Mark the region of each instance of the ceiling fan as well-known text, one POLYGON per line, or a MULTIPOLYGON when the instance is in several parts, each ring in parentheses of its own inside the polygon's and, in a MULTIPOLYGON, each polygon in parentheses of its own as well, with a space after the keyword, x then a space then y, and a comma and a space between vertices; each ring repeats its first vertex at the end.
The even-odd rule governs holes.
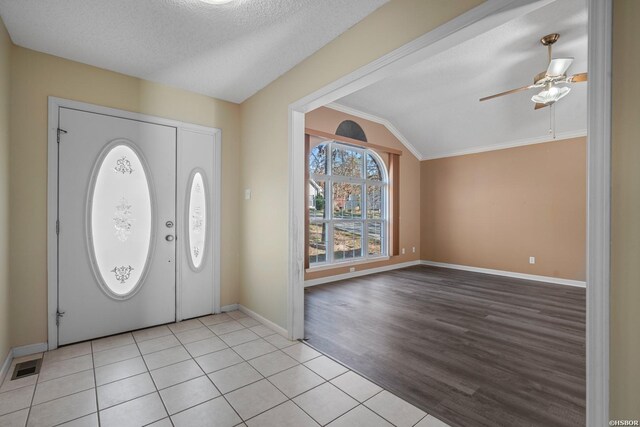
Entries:
POLYGON ((542 37, 540 41, 543 45, 548 47, 548 54, 549 62, 547 70, 536 75, 533 80, 533 84, 510 90, 479 99, 484 101, 506 95, 537 88, 545 88, 537 94, 532 96, 531 100, 535 103, 535 110, 551 105, 568 94, 571 89, 569 86, 559 86, 565 84, 582 82, 587 81, 587 73, 580 73, 569 76, 565 75, 567 70, 573 61, 572 57, 552 59, 552 45, 559 39, 560 35, 555 33, 542 37))

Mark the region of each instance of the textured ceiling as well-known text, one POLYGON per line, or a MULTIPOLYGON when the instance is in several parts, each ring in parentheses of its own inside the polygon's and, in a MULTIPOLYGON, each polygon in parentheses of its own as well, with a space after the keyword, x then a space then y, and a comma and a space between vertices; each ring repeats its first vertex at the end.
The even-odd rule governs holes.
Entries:
POLYGON ((233 102, 240 102, 251 96, 365 17, 389 0, 237 0, 225 5, 211 5, 198 0, 0 0, 0 14, 14 43, 20 46, 122 73, 171 85, 233 102))
MULTIPOLYGON (((585 0, 557 0, 530 13, 491 30, 412 67, 399 74, 376 83, 337 101, 340 105, 389 120, 424 159, 489 149, 525 141, 541 140, 549 135, 550 120, 549 107, 535 111, 530 98, 536 92, 528 91, 480 103, 479 98, 532 83, 533 76, 547 68, 547 50, 539 42, 540 37, 553 32, 559 32, 561 37, 554 47, 553 57, 571 56, 575 59, 567 74, 587 71, 587 13, 585 0)), ((586 83, 572 84, 572 92, 555 105, 556 132, 558 136, 575 134, 585 130, 587 118, 586 83)))

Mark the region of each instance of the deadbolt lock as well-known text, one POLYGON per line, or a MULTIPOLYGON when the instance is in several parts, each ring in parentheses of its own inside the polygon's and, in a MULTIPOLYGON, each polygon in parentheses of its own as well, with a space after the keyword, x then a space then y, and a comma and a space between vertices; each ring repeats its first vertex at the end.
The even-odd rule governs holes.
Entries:
POLYGON ((167 228, 172 228, 174 225, 175 224, 171 221, 167 221, 165 224, 167 228))

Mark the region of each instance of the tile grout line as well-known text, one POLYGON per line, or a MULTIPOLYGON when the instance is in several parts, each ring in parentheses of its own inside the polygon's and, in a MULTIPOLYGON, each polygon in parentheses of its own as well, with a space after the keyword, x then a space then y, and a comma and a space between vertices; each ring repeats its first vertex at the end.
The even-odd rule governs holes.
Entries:
MULTIPOLYGON (((155 380, 153 376, 152 376, 146 361, 143 356, 138 344, 134 336, 134 342, 136 342, 136 345, 141 354, 142 360, 144 364, 148 374, 151 379, 157 394, 160 400, 172 426, 174 426, 173 420, 171 418, 170 414, 162 397, 159 390, 155 380)), ((184 349, 184 347, 179 339, 175 334, 173 330, 169 326, 168 328, 172 335, 182 344, 180 344, 184 349)), ((163 418, 159 420, 153 421, 154 422, 159 421, 163 418)), ((169 347, 172 348, 174 347, 169 347)), ((167 365, 170 366, 172 365, 167 365)))
POLYGON ((90 342, 91 355, 93 370, 94 385, 94 389, 96 404, 96 416, 98 423, 98 427, 101 427, 100 410, 98 399, 98 387, 94 361, 93 352, 93 342, 90 342))
POLYGON ((384 391, 386 391, 393 396, 410 405, 420 410, 426 414, 418 420, 412 427, 414 427, 424 418, 430 413, 421 409, 399 396, 393 393, 386 388, 376 383, 366 376, 352 369, 336 359, 313 346, 307 343, 307 341, 302 341, 302 343, 315 350, 336 363, 338 363, 349 371, 353 372, 368 381, 380 388, 381 390, 374 395, 362 402, 363 405, 377 415, 384 419, 391 424, 396 425, 377 412, 364 404, 366 402, 384 391))
MULTIPOLYGON (((241 424, 254 418, 268 411, 285 403, 290 400, 293 404, 297 406, 289 397, 284 394, 281 390, 259 371, 252 365, 248 362, 251 360, 257 359, 257 358, 280 351, 287 356, 291 358, 297 362, 297 364, 293 366, 274 373, 270 376, 276 375, 289 369, 302 365, 302 363, 292 357, 283 351, 283 349, 293 346, 294 344, 286 347, 280 348, 266 341, 265 337, 259 336, 259 338, 242 343, 235 346, 235 347, 251 342, 259 340, 257 339, 262 339, 272 345, 277 349, 272 351, 248 360, 241 356, 233 347, 229 346, 228 348, 238 355, 242 361, 233 365, 217 370, 205 375, 209 376, 211 374, 240 364, 245 363, 249 364, 262 378, 253 382, 244 385, 228 392, 227 393, 221 393, 221 395, 242 421, 241 424), (251 417, 244 419, 231 404, 226 397, 226 394, 231 393, 261 381, 265 380, 285 396, 286 400, 277 405, 267 409, 251 417)), ((250 330, 251 327, 246 327, 245 325, 244 329, 250 330)), ((261 325, 266 326, 261 323, 258 325, 254 325, 253 327, 261 325)), ((242 330, 241 328, 239 330, 231 332, 230 333, 236 332, 242 330)), ((322 384, 327 383, 326 379, 322 384)), ((309 415, 315 422, 315 419, 308 414, 309 415)), ((209 380, 213 383, 210 377, 209 380)), ((304 412, 304 411, 301 407, 300 409, 304 412)), ((216 334, 218 337, 222 338, 216 334)), ((226 335, 225 333, 221 335, 226 335)), ((271 334, 270 336, 276 334, 271 334)), ((224 341, 226 345, 226 341, 222 340, 224 341)))
MULTIPOLYGON (((269 382, 284 395, 287 397, 287 401, 284 402, 279 405, 275 407, 282 405, 288 401, 290 401, 303 412, 319 425, 321 425, 319 422, 306 411, 296 403, 293 399, 318 387, 327 383, 329 382, 325 380, 321 377, 324 381, 321 383, 291 398, 284 394, 284 392, 277 387, 278 386, 274 384, 268 379, 270 378, 266 378, 269 382)), ((301 363, 300 362, 298 366, 305 366, 301 363)), ((279 373, 277 373, 273 375, 277 375, 279 373)), ((280 371, 283 372, 285 371, 280 371)))
MULTIPOLYGON (((38 374, 38 378, 36 378, 36 382, 34 385, 34 387, 30 402, 28 409, 27 417, 25 421, 25 426, 29 425, 28 424, 31 413, 31 410, 33 406, 33 402, 35 397, 35 394, 40 377, 40 374, 38 374)), ((42 359, 42 364, 44 361, 44 353, 42 359)), ((41 364, 41 368, 42 370, 42 366, 41 364)))
MULTIPOLYGON (((30 384, 14 388, 15 389, 8 390, 1 393, 0 394, 1 395, 7 393, 11 393, 21 389, 35 385, 36 383, 32 384, 30 384)), ((10 413, 14 412, 16 411, 13 411, 10 413)))
MULTIPOLYGON (((188 351, 185 346, 180 340, 177 336, 175 332, 169 327, 170 334, 165 335, 157 337, 151 339, 161 338, 167 336, 173 336, 177 339, 180 344, 174 346, 148 353, 143 355, 138 345, 138 341, 133 336, 134 342, 140 352, 140 356, 137 356, 134 358, 141 357, 146 368, 147 368, 147 372, 136 374, 107 383, 101 385, 101 386, 109 384, 129 378, 136 376, 142 375, 146 373, 150 375, 150 376, 154 385, 155 391, 146 394, 124 402, 118 403, 120 404, 110 406, 110 407, 104 409, 108 409, 128 402, 154 393, 158 393, 159 396, 167 413, 167 417, 173 425, 173 420, 171 419, 171 415, 165 405, 160 394, 160 390, 155 382, 154 378, 150 374, 151 373, 145 359, 144 361, 144 356, 155 353, 173 348, 179 347, 183 347, 188 354, 190 358, 154 369, 155 370, 161 369, 170 366, 187 361, 188 360, 193 360, 198 366, 203 373, 203 376, 209 380, 219 393, 219 396, 216 397, 192 406, 176 413, 180 413, 199 405, 207 402, 216 398, 223 396, 223 395, 217 387, 213 382, 208 376, 208 375, 199 365, 195 359, 188 351)), ((168 387, 163 388, 163 390, 185 383, 194 379, 195 378, 191 378, 172 385, 168 387)), ((237 364, 245 363, 243 358, 238 353, 238 355, 243 361, 237 364)), ((215 332, 211 331, 215 337, 220 338, 215 332)), ((210 337, 202 340, 194 341, 193 342, 203 341, 212 337, 210 337)), ((184 331, 199 329, 198 327, 190 329, 184 331)), ((112 348, 117 348, 121 347, 132 344, 125 344, 125 345, 112 348)), ((211 354, 216 352, 209 352, 211 353, 206 353, 201 356, 203 356, 207 354, 211 354)), ((122 360, 124 361, 133 359, 133 358, 122 360)), ((242 329, 248 329, 250 328, 244 327, 242 329)), ((199 318, 195 318, 194 320, 199 320, 199 318)), ((141 341, 141 342, 150 341, 150 340, 141 341)), ((227 347, 227 349, 232 349, 231 347, 227 347)), ((112 349, 102 350, 107 351, 112 349)), ((242 419, 238 413, 239 418, 242 419)), ((209 328, 203 324, 203 326, 209 328)), ((102 366, 108 366, 107 364, 102 366)), ((235 366, 238 364, 231 365, 235 366)), ((196 377, 201 378, 202 376, 196 377)), ((200 321, 201 325, 203 323, 200 321)), ((221 351, 226 349, 221 349, 221 351)), ((113 363, 118 363, 117 361, 113 363)), ((225 341, 225 345, 227 345, 226 343, 225 341)), ((160 420, 164 419, 164 416, 163 418, 160 420)), ((152 423, 157 421, 153 421, 152 423)), ((218 372, 214 371, 212 372, 218 372)), ((223 323, 225 322, 220 322, 223 323)))
MULTIPOLYGON (((305 362, 301 362, 295 359, 288 354, 283 351, 283 349, 296 345, 294 344, 287 347, 279 348, 273 352, 267 353, 264 355, 274 353, 279 350, 280 351, 297 362, 297 364, 293 366, 274 373, 267 377, 266 377, 254 367, 250 364, 251 367, 262 376, 262 379, 253 382, 245 385, 234 390, 227 392, 230 393, 236 391, 248 386, 256 383, 264 379, 281 393, 285 396, 286 400, 247 419, 246 420, 240 417, 245 423, 265 413, 290 401, 297 407, 307 415, 314 421, 318 424, 321 424, 315 420, 315 419, 302 408, 293 401, 293 398, 288 397, 277 385, 272 382, 269 378, 276 375, 299 366, 303 366, 308 369, 303 363, 307 363, 305 362)), ((320 386, 324 384, 329 382, 310 369, 311 372, 313 372, 321 378, 322 378, 323 382, 293 397, 294 398, 320 386)), ((307 362, 314 359, 321 356, 317 356, 306 361, 307 362)), ((246 360, 245 363, 249 363, 246 360)), ((258 356, 257 358, 262 356, 258 356)))
MULTIPOLYGON (((157 392, 157 390, 153 390, 149 392, 122 402, 103 408, 100 410, 105 410, 113 408, 119 406, 137 399, 143 397, 148 396, 157 392)), ((139 374, 141 375, 145 374, 143 373, 144 374, 139 374)), ((128 377, 131 378, 133 377, 128 377)))
MULTIPOLYGON (((331 382, 333 380, 347 373, 348 372, 353 372, 349 370, 347 372, 343 373, 332 378, 328 380, 326 380, 322 377, 316 373, 316 375, 320 376, 325 381, 319 385, 315 386, 310 389, 303 392, 290 399, 292 402, 315 421, 319 424, 321 423, 318 421, 305 411, 301 406, 296 403, 293 399, 298 397, 308 392, 325 384, 330 384, 348 396, 352 399, 357 402, 357 405, 352 408, 351 409, 322 425, 327 425, 345 415, 349 412, 355 409, 360 406, 364 406, 365 401, 361 402, 331 382)), ((383 391, 381 390, 369 398, 369 399, 383 391)), ((307 367, 314 373, 316 372, 307 367)), ((391 424, 395 426, 392 422, 391 424)))
MULTIPOLYGON (((143 355, 139 347, 138 342, 134 337, 132 332, 127 332, 132 338, 134 343, 130 343, 119 345, 113 347, 98 351, 94 351, 93 344, 93 340, 83 341, 89 344, 89 352, 85 354, 81 354, 66 358, 56 360, 50 363, 56 363, 60 362, 67 361, 85 356, 91 355, 92 362, 92 366, 91 368, 63 375, 58 377, 52 378, 46 381, 41 381, 41 376, 39 373, 36 382, 37 383, 33 384, 27 385, 10 390, 7 391, 7 393, 33 386, 34 389, 31 398, 29 407, 22 408, 15 411, 12 411, 3 415, 6 415, 25 410, 26 409, 28 410, 27 421, 26 419, 27 424, 30 416, 31 410, 34 406, 35 394, 38 384, 65 378, 70 376, 79 374, 91 370, 93 374, 94 382, 93 389, 95 390, 96 406, 96 414, 98 418, 98 422, 100 425, 100 409, 98 401, 97 390, 98 387, 96 375, 96 369, 94 355, 97 353, 114 350, 116 349, 135 344, 140 354, 134 357, 116 361, 100 366, 99 368, 134 359, 140 357, 145 365, 147 371, 142 373, 135 374, 99 385, 104 386, 110 384, 126 379, 141 375, 146 373, 150 375, 150 371, 144 359, 144 356, 179 346, 185 348, 190 357, 190 360, 194 361, 202 371, 204 376, 207 376, 210 382, 212 380, 208 376, 195 360, 195 358, 187 351, 185 346, 175 334, 171 328, 168 328, 169 334, 157 337, 151 339, 160 338, 167 336, 173 336, 177 339, 180 344, 174 346, 148 353, 143 355)), ((90 388, 59 396, 56 397, 56 398, 41 402, 39 404, 49 403, 59 399, 75 395, 86 391, 92 389, 90 388)), ((158 389, 156 384, 151 376, 156 391, 138 397, 143 397, 156 392, 159 394, 160 390, 158 389)), ((87 416, 92 414, 86 414, 72 420, 68 420, 63 422, 62 424, 71 421, 87 416)), ((207 325, 205 325, 197 318, 193 320, 198 320, 203 327, 207 327, 209 329, 207 325)), ((42 354, 43 364, 45 359, 45 354, 48 352, 43 352, 42 354)), ((170 387, 189 381, 190 380, 186 380, 179 383, 174 384, 170 387)), ((221 339, 219 335, 215 334, 215 332, 211 331, 215 337, 221 339)), ((246 329, 249 330, 250 328, 243 325, 243 328, 238 330, 246 329)), ((197 342, 212 338, 213 337, 209 337, 202 340, 192 341, 197 342)), ((239 354, 238 355, 243 361, 239 363, 244 363, 244 359, 239 354)), ((173 365, 172 364, 157 368, 158 369, 173 365)), ((196 327, 188 330, 192 330, 199 329, 199 327, 196 327)), ((216 352, 211 352, 201 355, 211 354, 216 352)), ((247 342, 255 341, 259 338, 255 339, 247 342)), ((114 407, 120 404, 111 406, 108 408, 114 407)), ((221 397, 223 394, 219 390, 221 397)), ((125 401, 120 403, 121 404, 129 401, 125 401)), ((168 410, 166 415, 169 417, 168 410)), ((228 344, 222 340, 227 346, 228 344)), ((180 363, 181 362, 177 362, 173 364, 180 363)), ((237 332, 233 331, 229 333, 237 332)), ((245 344, 243 343, 238 345, 245 344)), ((222 349, 218 351, 222 351, 222 349)), ((163 404, 164 407, 164 401, 163 404)), ((166 411, 166 405, 165 408, 166 411)))
MULTIPOLYGON (((280 406, 288 401, 290 401, 319 425, 321 423, 294 401, 294 399, 319 387, 325 384, 330 384, 358 403, 353 408, 322 425, 327 425, 360 406, 363 406, 371 411, 392 425, 396 426, 381 415, 364 405, 365 402, 386 390, 374 383, 372 383, 382 389, 362 402, 357 399, 331 382, 333 380, 349 372, 353 372, 352 370, 336 361, 338 363, 342 366, 347 369, 347 371, 329 379, 326 379, 305 365, 303 364, 318 358, 325 354, 318 351, 319 355, 302 362, 295 359, 298 364, 292 367, 275 373, 269 376, 264 378, 286 397, 287 401, 281 403, 248 419, 247 421, 256 417, 267 411, 279 406, 280 406), (302 366, 312 372, 323 380, 321 383, 292 397, 287 396, 280 388, 269 379, 274 376, 287 370, 292 369, 299 366, 302 366)), ((315 350, 312 346, 307 346, 313 350, 315 350)), ((301 341, 302 346, 306 344, 301 341)), ((286 349, 293 346, 285 347, 286 349)), ((292 357, 286 353, 289 357, 292 357)))
MULTIPOLYGON (((395 424, 372 408, 368 407, 365 403, 387 390, 379 386, 382 389, 376 393, 372 396, 362 402, 362 405, 369 410, 394 426, 398 426, 395 424)), ((421 417, 417 422, 416 424, 420 422, 426 415, 426 413, 425 412, 425 416, 421 417)), ((413 423, 412 427, 416 425, 414 424, 413 423)), ((404 400, 402 399, 404 403, 405 401, 404 400)))
MULTIPOLYGON (((50 363, 55 363, 68 360, 88 355, 89 354, 99 353, 112 350, 123 347, 128 345, 137 344, 168 336, 174 336, 178 341, 181 345, 185 346, 171 329, 168 325, 172 325, 176 322, 155 326, 149 328, 145 328, 120 334, 116 334, 105 337, 92 340, 80 341, 82 342, 71 344, 76 345, 84 343, 88 343, 90 345, 91 351, 85 354, 81 354, 74 356, 57 360, 50 363), (101 350, 93 351, 93 345, 94 341, 98 341, 104 339, 121 335, 125 335, 127 334, 131 335, 133 339, 133 343, 129 343, 115 346, 101 350), (170 333, 168 334, 155 337, 141 341, 136 340, 133 332, 143 331, 147 329, 155 328, 161 326, 166 326, 170 333)), ((224 334, 218 334, 211 330, 210 326, 215 326, 220 324, 227 323, 233 321, 238 321, 233 318, 230 320, 210 325, 206 325, 200 321, 202 325, 201 327, 205 327, 211 331, 214 335, 216 337, 220 339, 222 335, 226 335, 230 333, 236 332, 241 329, 234 331, 228 332, 224 334)), ((151 352, 144 354, 145 355, 154 353, 165 350, 173 347, 167 347, 167 348, 151 352)), ((187 344, 189 344, 206 340, 211 338, 211 337, 200 340, 193 341, 187 344)), ((275 331, 271 334, 263 336, 258 337, 263 338, 277 334, 275 331)), ((198 329, 199 328, 194 328, 179 332, 185 332, 191 330, 198 329)), ((101 366, 106 366, 111 364, 121 362, 117 361, 101 366)), ((251 329, 243 325, 243 329, 251 329)), ((199 318, 195 318, 193 319, 187 319, 190 320, 199 320, 199 318)), ((266 326, 261 324, 252 327, 259 326, 266 326)), ((131 359, 132 358, 120 360, 122 361, 131 359)), ((140 351, 141 355, 143 355, 142 352, 140 351)), ((43 352, 43 356, 44 354, 47 352, 43 352)), ((178 345, 172 346, 177 347, 178 345)), ((72 374, 67 374, 66 376, 72 374)))
MULTIPOLYGON (((226 398, 224 394, 220 390, 211 379, 206 372, 204 374, 207 378, 213 385, 220 394, 220 395, 215 398, 205 401, 186 409, 182 412, 210 401, 215 399, 221 396, 229 406, 236 414, 241 421, 242 422, 236 425, 244 424, 244 420, 237 411, 226 398)), ((204 372, 204 370, 192 356, 192 360, 197 364, 200 369, 204 372)), ((232 347, 227 347, 230 349, 240 357, 240 359, 244 360, 241 356, 234 351, 232 347)), ((226 344, 228 344, 218 336, 215 332, 211 331, 226 344)), ((173 426, 173 421, 170 415, 170 419, 173 426)), ((227 350, 225 349, 219 350, 220 351, 227 350)), ((232 366, 238 365, 240 363, 233 365, 232 366)), ((207 354, 212 354, 211 352, 207 354)))
MULTIPOLYGON (((259 413, 253 416, 246 419, 245 419, 241 416, 240 415, 227 399, 225 394, 222 395, 225 399, 227 402, 238 415, 239 417, 242 421, 242 423, 246 425, 246 422, 270 410, 283 404, 288 400, 290 400, 287 396, 270 381, 269 381, 267 377, 266 377, 252 365, 247 361, 239 354, 231 347, 230 347, 243 361, 244 359, 244 363, 248 363, 262 378, 262 379, 256 381, 238 388, 227 393, 231 393, 233 392, 241 389, 248 386, 256 383, 260 381, 265 380, 285 396, 286 400, 277 405, 259 413)), ((286 370, 291 368, 287 368, 287 369, 280 371, 277 372, 271 375, 275 375, 286 370)), ((274 351, 274 352, 268 353, 266 354, 271 354, 276 352, 274 351)), ((283 350, 278 348, 276 351, 280 350, 281 351, 283 350)), ((286 355, 287 354, 283 352, 283 354, 285 354, 286 355)), ((257 356, 260 357, 262 356, 257 356)), ((299 362, 298 365, 300 364, 299 362)))
MULTIPOLYGON (((214 373, 227 368, 227 367, 219 369, 215 371, 212 371, 208 373, 204 371, 204 370, 195 359, 194 357, 189 354, 189 359, 186 359, 175 362, 149 370, 144 359, 145 355, 137 356, 133 358, 124 360, 122 361, 132 360, 136 358, 141 358, 143 362, 147 368, 147 371, 126 376, 127 377, 120 378, 116 380, 110 381, 100 385, 100 387, 117 382, 122 380, 127 379, 147 373, 151 373, 152 371, 156 371, 167 367, 172 366, 185 362, 189 360, 193 360, 203 372, 205 376, 210 375, 208 374, 214 373)), ((233 349, 230 347, 226 347, 228 348, 223 349, 213 352, 207 353, 203 355, 197 357, 200 357, 226 350, 233 349)), ((244 358, 243 361, 227 366, 229 367, 236 366, 242 363, 246 363, 245 362, 244 358)), ((169 349, 179 347, 185 347, 182 345, 171 347, 166 349, 169 349)), ((186 380, 173 385, 181 384, 190 380, 186 380)), ((73 375, 75 374, 69 374, 58 378, 63 378, 67 376, 73 375)), ((174 386, 173 386, 166 387, 161 390, 174 386)), ((119 363, 120 362, 116 362, 112 364, 119 363)), ((86 371, 79 371, 84 373, 86 371)), ((103 366, 109 366, 108 364, 103 366)), ((241 359, 243 358, 238 355, 241 359)), ((152 352, 148 354, 153 354, 152 352)), ((71 394, 76 394, 75 392, 71 394)), ((189 351, 185 349, 188 352, 189 351)))
MULTIPOLYGON (((53 427, 61 426, 67 423, 79 420, 80 419, 88 416, 94 414, 94 412, 92 412, 92 413, 77 417, 67 421, 65 421, 61 423, 55 424, 53 427)), ((97 410, 95 413, 97 414, 97 410)), ((99 423, 98 426, 100 425, 99 423)))
MULTIPOLYGON (((258 326, 266 326, 260 323, 260 324, 247 327, 242 324, 243 328, 238 330, 219 335, 212 331, 211 332, 215 335, 212 337, 208 337, 201 340, 197 340, 186 344, 182 343, 174 331, 169 327, 170 334, 165 335, 153 338, 152 339, 160 338, 173 335, 177 339, 180 344, 152 352, 143 355, 140 349, 139 343, 132 334, 133 342, 141 355, 135 357, 121 360, 100 366, 102 367, 129 360, 139 357, 141 358, 147 371, 145 372, 136 374, 100 385, 105 385, 144 374, 151 376, 155 391, 146 394, 109 407, 111 408, 154 393, 157 393, 161 401, 171 424, 173 425, 172 415, 176 415, 216 399, 219 397, 223 397, 225 401, 233 410, 242 421, 239 425, 259 416, 290 401, 304 413, 312 419, 317 422, 316 420, 293 400, 301 395, 310 391, 327 383, 332 385, 345 394, 356 401, 357 405, 328 422, 333 422, 361 406, 362 406, 379 416, 386 421, 391 422, 374 410, 364 404, 387 389, 380 387, 381 390, 377 392, 365 400, 360 402, 352 396, 331 382, 337 378, 349 372, 352 372, 358 375, 360 375, 343 364, 322 352, 318 351, 318 355, 307 360, 301 361, 284 351, 284 350, 297 344, 295 342, 282 348, 273 344, 266 340, 266 338, 277 334, 275 333, 263 336, 257 334, 257 338, 238 344, 234 346, 230 346, 222 338, 222 336, 245 330, 249 330, 255 334, 251 329, 258 326), (189 356, 188 359, 177 362, 154 369, 156 370, 160 369, 190 360, 194 362, 212 384, 219 393, 219 396, 209 399, 170 415, 168 410, 163 400, 157 385, 155 381, 151 375, 151 371, 148 366, 144 356, 177 347, 179 346, 184 348, 189 356), (226 395, 241 389, 252 385, 262 380, 264 379, 283 395, 286 399, 282 402, 245 420, 240 415, 227 398, 226 395), (198 358, 225 350, 229 349, 240 358, 240 362, 228 366, 209 373, 206 372, 195 359, 197 359, 186 349, 186 345, 207 340, 215 337, 219 339, 228 347, 216 351, 207 353, 197 356, 198 358), (299 367, 302 366, 319 376, 322 380, 321 383, 292 397, 287 396, 269 379, 272 377, 288 370, 299 367), (243 363, 247 363, 247 365, 257 372, 261 378, 255 381, 245 384, 240 387, 230 390, 226 393, 222 393, 213 381, 209 375, 241 364, 243 363), (294 366, 289 367, 273 373, 268 377, 267 377, 255 368, 250 362, 263 356, 276 353, 278 350, 296 362, 294 366), (319 375, 314 371, 307 367, 305 364, 323 355, 347 369, 347 371, 335 376, 328 380, 319 375), (245 358, 233 347, 236 347, 253 342, 257 341, 261 339, 275 347, 275 349, 251 358, 245 358)), ((94 378, 96 402, 96 412, 99 424, 101 423, 100 418, 100 408, 98 403, 96 370, 94 357, 96 352, 93 351, 93 342, 89 341, 90 344, 94 378)), ((40 381, 40 375, 39 375, 34 386, 34 390, 31 399, 31 403, 27 420, 28 421, 35 397, 35 392, 40 381)), ((48 381, 54 380, 77 374, 83 372, 87 372, 86 371, 80 371, 54 378, 48 381)), ((83 392, 87 390, 82 390, 65 396, 60 396, 43 403, 51 402, 60 398, 83 392)), ((164 388, 163 390, 195 379, 192 378, 164 388)), ((130 343, 100 351, 107 351, 126 346, 132 344, 130 343)), ((426 412, 413 426, 415 426, 428 416, 426 412)), ((192 320, 196 320, 202 325, 210 330, 208 326, 203 323, 199 318, 195 318, 192 320)), ((309 345, 304 342, 301 342, 302 345, 308 345, 306 346, 313 350, 317 350, 314 347, 309 345)), ((85 355, 81 355, 62 360, 70 360, 85 355)), ((184 331, 199 329, 201 327, 195 327, 184 331)), ((87 414, 75 419, 81 418, 92 414, 87 414)), ((362 377, 371 382, 377 386, 376 384, 365 377, 362 377)), ((159 420, 153 421, 152 423, 165 419, 164 417, 159 420)), ((28 386, 16 388, 15 390, 23 388, 28 386)), ((150 341, 148 339, 140 342, 150 341)), ((225 322, 221 322, 217 324, 227 323, 225 322)), ((234 317, 233 320, 237 321, 234 317)), ((42 381, 43 383, 47 381, 42 381)))
POLYGON ((428 416, 429 416, 429 414, 425 412, 425 415, 418 420, 412 427, 415 427, 423 420, 428 416))

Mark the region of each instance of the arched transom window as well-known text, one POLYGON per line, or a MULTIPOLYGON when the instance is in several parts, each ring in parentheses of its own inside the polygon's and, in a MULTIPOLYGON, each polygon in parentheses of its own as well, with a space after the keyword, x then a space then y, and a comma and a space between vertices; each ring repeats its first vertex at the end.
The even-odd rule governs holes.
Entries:
POLYGON ((311 147, 309 154, 308 210, 309 214, 308 247, 309 267, 381 257, 387 256, 387 243, 388 217, 387 213, 388 187, 388 176, 384 163, 375 151, 331 141, 311 147))

